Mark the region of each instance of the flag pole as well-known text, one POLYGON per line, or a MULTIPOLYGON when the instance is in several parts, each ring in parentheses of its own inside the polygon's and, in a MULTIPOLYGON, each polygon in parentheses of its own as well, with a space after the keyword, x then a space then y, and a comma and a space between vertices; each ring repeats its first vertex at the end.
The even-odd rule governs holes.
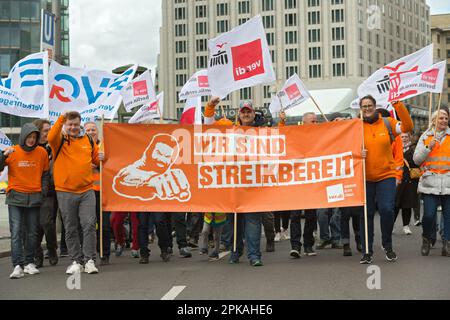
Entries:
MULTIPOLYGON (((364 158, 362 162, 363 168, 363 180, 364 200, 364 225, 365 245, 365 250, 366 254, 369 254, 368 243, 368 219, 367 204, 366 183, 366 169, 365 160, 364 158)), ((363 149, 365 149, 364 136, 364 128, 362 131, 362 143, 363 149)), ((360 111, 360 117, 362 122, 363 122, 363 118, 362 111, 360 111)))
POLYGON ((432 113, 432 95, 433 95, 431 91, 429 94, 429 124, 431 123, 432 113))
POLYGON ((311 98, 313 102, 321 113, 323 117, 324 117, 327 122, 329 122, 328 118, 326 116, 321 109, 311 94, 310 97, 311 98))
POLYGON ((238 118, 239 112, 239 108, 236 108, 235 115, 235 125, 238 125, 238 118))
POLYGON ((237 214, 235 211, 234 216, 234 224, 233 241, 233 252, 237 252, 237 214))
MULTIPOLYGON (((100 257, 103 258, 103 214, 102 203, 103 183, 102 175, 103 167, 103 161, 100 161, 100 199, 99 203, 100 215, 100 227, 99 225, 100 231, 100 257)), ((102 136, 101 147, 102 148, 99 148, 104 150, 104 115, 102 115, 101 125, 102 131, 102 136)))
POLYGON ((434 138, 436 137, 437 125, 438 125, 439 113, 441 108, 440 108, 441 106, 442 92, 439 95, 439 100, 438 104, 437 115, 435 120, 434 137, 434 138))
POLYGON ((160 119, 160 124, 164 123, 163 122, 163 115, 162 117, 161 111, 159 106, 159 102, 157 99, 157 103, 156 105, 160 119))

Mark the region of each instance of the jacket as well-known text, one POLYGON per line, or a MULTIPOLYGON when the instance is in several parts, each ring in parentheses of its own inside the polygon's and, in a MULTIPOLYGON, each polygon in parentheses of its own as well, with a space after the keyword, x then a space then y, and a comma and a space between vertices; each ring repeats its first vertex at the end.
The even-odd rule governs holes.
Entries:
POLYGON ((25 145, 25 140, 31 133, 36 132, 38 142, 39 136, 39 131, 33 124, 28 123, 23 126, 19 139, 19 144, 13 147, 15 151, 6 157, 0 152, 0 170, 4 169, 4 165, 8 166, 8 181, 9 181, 5 203, 8 205, 23 207, 39 207, 43 199, 47 194, 49 186, 49 162, 47 153, 44 148, 38 146, 37 142, 33 147, 29 147, 25 145))
POLYGON ((433 137, 434 129, 428 129, 420 138, 416 147, 413 158, 415 163, 421 167, 422 175, 419 181, 418 191, 419 193, 439 195, 450 195, 450 170, 445 170, 441 172, 435 172, 437 171, 425 165, 432 159, 430 158, 441 157, 446 161, 445 158, 450 159, 450 128, 447 128, 443 137, 437 145, 432 150, 427 147, 433 137))
POLYGON ((80 194, 92 189, 93 187, 92 164, 99 166, 98 147, 94 142, 91 146, 90 140, 87 135, 81 132, 80 136, 75 138, 67 136, 63 139, 62 128, 65 121, 64 117, 60 116, 50 131, 48 137, 49 143, 51 147, 54 161, 54 182, 56 191, 68 192, 80 194), (57 152, 58 156, 56 157, 57 152))

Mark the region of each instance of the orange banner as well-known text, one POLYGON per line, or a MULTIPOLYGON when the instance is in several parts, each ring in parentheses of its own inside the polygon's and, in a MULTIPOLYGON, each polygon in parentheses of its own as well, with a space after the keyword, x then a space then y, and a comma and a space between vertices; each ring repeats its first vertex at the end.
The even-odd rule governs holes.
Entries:
POLYGON ((362 122, 358 119, 321 124, 272 128, 204 126, 104 124, 105 158, 103 177, 103 207, 105 211, 192 212, 261 212, 286 210, 359 206, 364 204, 361 150, 362 146, 362 122))

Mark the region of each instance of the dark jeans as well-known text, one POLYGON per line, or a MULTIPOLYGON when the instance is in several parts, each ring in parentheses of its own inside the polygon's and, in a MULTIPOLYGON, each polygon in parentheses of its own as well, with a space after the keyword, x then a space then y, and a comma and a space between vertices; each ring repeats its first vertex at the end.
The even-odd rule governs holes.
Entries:
MULTIPOLYGON (((110 220, 111 212, 103 212, 102 221, 102 231, 103 253, 103 257, 110 257, 111 231, 111 227, 110 220)), ((97 243, 96 248, 100 257, 100 199, 100 192, 96 191, 95 190, 96 206, 96 216, 97 222, 96 227, 97 243)))
POLYGON ((439 204, 442 206, 442 216, 444 228, 443 233, 443 240, 450 240, 450 195, 441 195, 423 194, 424 206, 424 210, 422 222, 423 230, 423 236, 428 239, 432 239, 435 234, 437 229, 436 226, 437 208, 439 204))
POLYGON ((155 224, 157 237, 158 237, 158 245, 162 252, 167 252, 168 247, 170 247, 170 243, 168 227, 166 213, 153 213, 141 212, 137 214, 139 222, 138 231, 138 237, 140 252, 141 257, 148 257, 150 252, 148 247, 149 241, 149 225, 152 221, 155 224))
MULTIPOLYGON (((376 202, 380 216, 380 220, 382 239, 382 245, 385 250, 392 250, 392 233, 394 225, 394 213, 395 199, 396 183, 395 178, 390 178, 376 182, 366 182, 367 215, 368 217, 368 254, 373 255, 374 222, 374 217, 376 209, 376 202)), ((365 227, 364 213, 363 213, 360 220, 361 224, 360 233, 362 244, 363 253, 367 253, 365 245, 365 227)))
POLYGON ((221 239, 221 243, 224 244, 227 249, 231 248, 233 244, 233 237, 232 239, 233 231, 233 227, 232 223, 234 216, 234 214, 227 214, 227 218, 222 230, 221 239))
POLYGON ((187 216, 187 234, 191 240, 195 240, 198 241, 201 231, 202 233, 203 225, 203 213, 188 213, 187 216))
POLYGON ((289 211, 281 211, 277 212, 274 212, 274 219, 275 231, 276 233, 280 233, 281 231, 281 227, 285 230, 287 230, 289 226, 290 216, 291 212, 289 211))
MULTIPOLYGON (((304 230, 303 234, 304 246, 312 248, 315 241, 313 233, 317 224, 317 214, 316 209, 312 209, 308 210, 305 210, 305 219, 304 230)), ((290 233, 290 240, 292 249, 300 251, 302 245, 301 240, 302 235, 300 211, 296 210, 291 212, 290 233)))
POLYGON ((165 213, 166 217, 166 221, 168 221, 168 235, 170 235, 170 247, 173 247, 173 245, 171 233, 173 228, 175 229, 176 237, 176 241, 179 249, 187 247, 187 226, 186 213, 172 212, 174 213, 165 213))
POLYGON ((55 195, 53 196, 45 197, 42 204, 40 208, 40 222, 38 226, 38 232, 36 246, 36 256, 43 256, 43 250, 41 245, 44 235, 46 240, 46 246, 50 256, 57 256, 57 243, 56 226, 56 222, 58 203, 55 195))
MULTIPOLYGON (((242 255, 244 247, 243 239, 245 234, 245 238, 247 246, 247 253, 249 261, 256 260, 260 260, 261 258, 260 242, 261 238, 262 213, 241 213, 237 215, 237 235, 236 233, 237 240, 236 251, 232 251, 230 259, 234 260, 238 260, 240 255, 242 255)), ((233 213, 232 226, 232 239, 234 239, 234 215, 233 213)))
POLYGON ((355 243, 361 243, 360 234, 360 222, 361 216, 364 212, 364 207, 344 207, 340 208, 341 212, 341 219, 340 223, 341 233, 341 244, 345 245, 350 243, 350 230, 349 226, 350 218, 352 219, 352 224, 355 237, 355 243))
POLYGON ((23 267, 24 266, 34 262, 36 247, 38 233, 39 219, 39 213, 40 209, 39 207, 29 208, 8 205, 10 230, 11 236, 11 255, 13 267, 19 265, 23 267), (25 235, 25 242, 23 242, 23 235, 25 235))
POLYGON ((326 209, 318 209, 317 212, 318 222, 320 230, 320 239, 323 241, 331 241, 335 244, 339 243, 341 237, 340 222, 341 217, 341 213, 339 208, 328 208, 326 209))

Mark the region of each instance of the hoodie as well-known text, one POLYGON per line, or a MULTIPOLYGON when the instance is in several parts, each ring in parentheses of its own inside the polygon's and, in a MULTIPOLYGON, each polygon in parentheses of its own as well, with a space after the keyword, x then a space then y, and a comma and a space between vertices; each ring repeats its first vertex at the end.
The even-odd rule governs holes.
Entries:
POLYGON ((28 123, 23 126, 19 139, 20 144, 13 146, 14 152, 5 157, 2 152, 0 159, 0 169, 8 165, 8 183, 6 204, 24 207, 33 207, 40 206, 42 200, 42 196, 46 194, 48 189, 48 178, 49 162, 46 150, 38 145, 39 133, 38 129, 32 124, 28 123), (35 145, 31 147, 25 145, 26 138, 33 132, 37 132, 38 134, 35 145))

